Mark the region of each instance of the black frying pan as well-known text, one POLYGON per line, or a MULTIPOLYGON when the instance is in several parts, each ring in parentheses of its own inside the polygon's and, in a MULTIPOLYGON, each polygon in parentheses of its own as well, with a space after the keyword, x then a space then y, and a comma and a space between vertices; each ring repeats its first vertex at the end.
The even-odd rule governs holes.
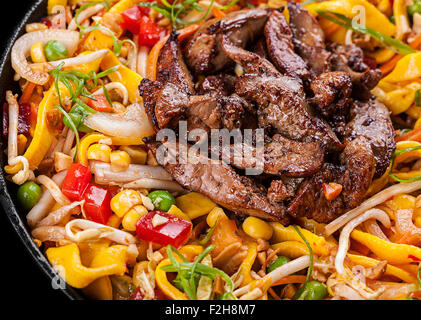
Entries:
MULTIPOLYGON (((17 187, 5 180, 3 170, 6 159, 4 153, 0 152, 0 165, 2 169, 0 176, 0 203, 10 222, 24 245, 31 255, 35 264, 46 274, 51 281, 57 276, 47 259, 33 242, 26 223, 25 214, 16 204, 16 197, 17 187)), ((33 22, 39 22, 42 17, 46 16, 47 0, 34 0, 30 10, 18 24, 5 46, 0 65, 0 101, 2 106, 5 99, 5 92, 8 90, 14 90, 14 94, 18 92, 18 87, 13 80, 14 72, 11 66, 10 53, 14 43, 25 31, 25 24, 33 22)), ((65 289, 61 289, 69 299, 83 299, 83 295, 78 291, 66 285, 65 289)), ((3 151, 6 145, 1 143, 1 150, 3 151)))

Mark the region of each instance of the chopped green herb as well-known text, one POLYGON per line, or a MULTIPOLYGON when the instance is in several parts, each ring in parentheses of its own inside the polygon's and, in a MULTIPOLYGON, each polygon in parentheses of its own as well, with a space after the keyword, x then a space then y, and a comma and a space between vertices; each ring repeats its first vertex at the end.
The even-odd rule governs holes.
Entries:
POLYGON ((322 17, 350 30, 361 33, 369 35, 373 38, 381 43, 386 47, 391 50, 397 53, 404 55, 417 52, 417 51, 406 44, 398 40, 379 32, 368 27, 362 25, 352 20, 341 14, 334 12, 325 10, 315 9, 316 12, 322 17))

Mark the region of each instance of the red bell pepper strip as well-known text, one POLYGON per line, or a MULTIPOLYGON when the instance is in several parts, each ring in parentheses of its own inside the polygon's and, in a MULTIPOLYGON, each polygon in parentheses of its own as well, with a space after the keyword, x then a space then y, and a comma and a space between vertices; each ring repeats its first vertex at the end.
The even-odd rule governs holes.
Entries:
MULTIPOLYGON (((127 10, 122 13, 123 23, 122 21, 121 25, 123 28, 128 30, 134 34, 138 34, 139 33, 140 21, 142 16, 142 12, 141 7, 137 6, 135 6, 127 10)), ((150 9, 145 7, 144 7, 143 9, 150 9)))
POLYGON ((142 16, 140 21, 139 36, 138 44, 141 46, 153 47, 161 38, 165 37, 166 33, 165 29, 157 24, 146 16, 142 16))
POLYGON ((100 112, 112 112, 113 110, 112 106, 110 104, 105 96, 106 95, 100 94, 96 94, 98 95, 94 95, 94 96, 96 100, 91 99, 87 99, 87 105, 93 109, 100 112))
MULTIPOLYGON (((128 299, 129 300, 143 300, 144 298, 144 296, 139 287, 137 287, 135 291, 128 299)), ((168 300, 168 299, 164 293, 158 288, 155 288, 154 292, 155 294, 153 300, 168 300)))
POLYGON ((89 167, 78 163, 73 163, 68 170, 62 186, 62 190, 63 194, 67 196, 71 201, 79 201, 83 199, 85 191, 92 179, 91 172, 89 167))
POLYGON ((190 235, 192 227, 192 223, 183 219, 174 216, 158 210, 156 210, 148 213, 139 220, 136 225, 136 232, 139 239, 156 243, 164 246, 171 245, 177 248, 187 241, 190 235), (155 215, 159 215, 162 217, 167 219, 164 223, 154 226, 153 222, 155 215))
POLYGON ((89 184, 89 185, 86 189, 84 197, 85 202, 83 207, 86 215, 89 219, 95 222, 103 224, 107 224, 108 220, 112 214, 110 205, 111 197, 109 191, 103 188, 93 184, 89 184))

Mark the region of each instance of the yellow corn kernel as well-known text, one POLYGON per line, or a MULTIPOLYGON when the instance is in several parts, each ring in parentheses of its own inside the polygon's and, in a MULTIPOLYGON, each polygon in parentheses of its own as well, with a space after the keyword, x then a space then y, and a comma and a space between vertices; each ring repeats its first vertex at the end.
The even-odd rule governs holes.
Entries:
POLYGON ((142 147, 138 146, 121 146, 119 149, 128 153, 131 159, 131 163, 143 165, 146 164, 147 156, 147 151, 145 151, 142 147))
POLYGON ((42 42, 37 42, 39 43, 36 43, 32 46, 30 51, 32 62, 37 63, 42 63, 47 62, 47 60, 44 51, 44 46, 42 42))
POLYGON ((120 225, 122 221, 122 219, 118 216, 114 214, 112 215, 111 215, 107 223, 108 226, 115 228, 119 228, 120 225))
POLYGON ((129 166, 131 161, 130 157, 128 153, 124 151, 113 151, 110 156, 111 170, 114 172, 121 172, 126 170, 129 166))
POLYGON ((273 229, 269 224, 262 220, 258 218, 254 217, 249 217, 243 222, 242 227, 245 233, 255 239, 261 239, 268 240, 272 237, 273 231, 273 229))
POLYGON ((122 223, 123 228, 129 231, 136 231, 136 224, 140 218, 147 214, 148 210, 142 205, 138 205, 128 211, 124 216, 122 223))
POLYGON ((24 153, 26 145, 28 140, 25 135, 21 134, 20 133, 17 137, 18 149, 18 154, 21 155, 24 153))
POLYGON ((127 189, 122 191, 113 197, 111 201, 111 208, 114 213, 119 217, 121 218, 132 208, 137 205, 143 204, 142 203, 142 199, 138 192, 134 190, 127 189))
POLYGON ((87 158, 90 160, 96 160, 106 162, 110 162, 110 158, 111 152, 112 151, 111 147, 105 144, 103 144, 98 143, 90 146, 89 147, 87 153, 87 158))
POLYGON ((176 206, 174 205, 172 205, 168 211, 167 213, 169 214, 185 220, 190 221, 191 221, 190 217, 188 216, 176 206))
POLYGON ((217 220, 217 219, 226 218, 227 218, 222 208, 218 207, 213 208, 211 211, 207 216, 206 221, 209 227, 210 227, 214 226, 217 220))

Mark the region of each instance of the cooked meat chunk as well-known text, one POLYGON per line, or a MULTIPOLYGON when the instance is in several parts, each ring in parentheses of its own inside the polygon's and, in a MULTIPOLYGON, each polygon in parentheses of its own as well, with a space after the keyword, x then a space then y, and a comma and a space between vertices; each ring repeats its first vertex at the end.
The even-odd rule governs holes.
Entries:
POLYGON ((220 155, 221 159, 228 159, 231 165, 243 170, 253 168, 260 169, 265 173, 279 176, 283 175, 295 177, 301 177, 308 176, 315 173, 322 167, 324 159, 324 151, 319 142, 312 142, 304 143, 287 139, 277 134, 272 137, 271 141, 265 144, 260 148, 249 143, 245 142, 219 146, 211 146, 212 153, 220 155))
POLYGON ((174 32, 172 32, 169 38, 161 50, 158 58, 157 65, 157 72, 156 81, 163 83, 171 83, 176 85, 182 89, 185 92, 189 94, 194 94, 194 85, 190 73, 185 64, 182 55, 180 45, 178 41, 177 34, 174 32))
POLYGON ((288 201, 294 197, 299 187, 305 178, 295 178, 282 176, 280 180, 273 180, 268 190, 267 197, 271 203, 277 203, 281 202, 282 203, 288 201))
POLYGON ((280 73, 271 62, 255 53, 246 50, 233 44, 229 38, 223 35, 221 43, 223 49, 229 58, 238 63, 244 70, 245 74, 263 74, 276 76, 280 76, 280 73))
POLYGON ((271 204, 265 196, 249 178, 238 175, 233 168, 221 161, 209 159, 197 153, 191 152, 191 147, 187 147, 175 142, 166 142, 164 145, 153 138, 145 139, 145 143, 155 156, 160 164, 166 169, 177 182, 187 189, 192 191, 199 192, 205 195, 215 202, 231 211, 259 217, 273 221, 279 221, 283 223, 287 223, 288 219, 285 213, 285 209, 280 205, 271 204), (189 156, 188 160, 186 157, 187 153, 189 156))
POLYGON ((337 136, 341 138, 343 136, 347 118, 352 100, 350 97, 352 89, 351 79, 347 73, 339 71, 331 72, 322 73, 314 78, 310 83, 310 87, 314 94, 314 97, 309 99, 308 100, 312 107, 320 113, 328 122, 337 136))
POLYGON ((300 79, 305 80, 309 78, 310 74, 306 64, 302 58, 294 52, 294 46, 292 42, 292 33, 282 13, 276 10, 271 13, 265 27, 265 34, 269 56, 274 65, 278 68, 279 71, 286 75, 300 79))
POLYGON ((361 136, 366 138, 374 154, 376 164, 375 178, 382 176, 389 166, 392 155, 395 149, 395 132, 389 115, 389 111, 385 105, 376 100, 371 100, 364 102, 355 101, 351 108, 350 113, 351 118, 345 130, 345 140, 349 141, 361 136))
POLYGON ((312 116, 310 112, 309 107, 303 98, 304 96, 303 90, 299 83, 294 79, 286 76, 272 77, 265 77, 254 75, 245 75, 238 78, 236 85, 236 92, 241 96, 258 104, 259 108, 258 113, 259 126, 270 129, 290 139, 306 142, 319 141, 322 145, 330 150, 337 150, 342 147, 341 143, 326 123, 320 119, 312 116))
POLYGON ((290 203, 287 209, 288 214, 294 217, 306 216, 315 220, 321 223, 328 223, 361 203, 371 183, 374 170, 374 155, 366 138, 362 137, 358 137, 347 144, 340 157, 341 165, 337 166, 329 163, 325 164, 323 169, 301 184, 296 196, 290 203), (343 189, 340 195, 331 201, 327 200, 323 191, 323 183, 335 182, 341 184, 343 189))
POLYGON ((223 96, 227 96, 234 93, 235 85, 235 77, 229 74, 221 73, 221 74, 209 76, 204 79, 200 84, 198 90, 198 94, 202 95, 209 94, 207 95, 223 96))
POLYGON ((157 95, 161 90, 163 86, 160 82, 150 80, 146 78, 143 78, 139 86, 139 92, 143 99, 143 104, 147 114, 152 123, 156 132, 160 129, 158 121, 155 115, 155 108, 157 100, 157 95))
POLYGON ((307 10, 302 7, 302 5, 295 2, 288 2, 288 10, 290 17, 290 26, 293 36, 292 40, 296 51, 301 58, 307 63, 313 75, 317 75, 330 70, 330 62, 331 54, 326 49, 324 32, 313 15, 310 14, 307 10))
POLYGON ((328 46, 333 53, 331 61, 332 63, 332 69, 335 70, 347 72, 350 76, 353 84, 353 89, 352 93, 355 98, 364 100, 369 98, 372 96, 370 92, 378 83, 381 77, 381 71, 377 69, 370 69, 363 61, 363 52, 361 48, 353 45, 340 45, 333 43, 328 46))
POLYGON ((213 19, 208 21, 203 24, 188 43, 185 51, 186 61, 191 70, 197 74, 208 74, 215 73, 222 70, 232 64, 232 62, 221 48, 221 37, 225 35, 237 46, 244 48, 254 40, 259 38, 263 31, 264 26, 272 9, 266 8, 258 8, 260 9, 242 10, 230 13, 221 19, 213 19))

